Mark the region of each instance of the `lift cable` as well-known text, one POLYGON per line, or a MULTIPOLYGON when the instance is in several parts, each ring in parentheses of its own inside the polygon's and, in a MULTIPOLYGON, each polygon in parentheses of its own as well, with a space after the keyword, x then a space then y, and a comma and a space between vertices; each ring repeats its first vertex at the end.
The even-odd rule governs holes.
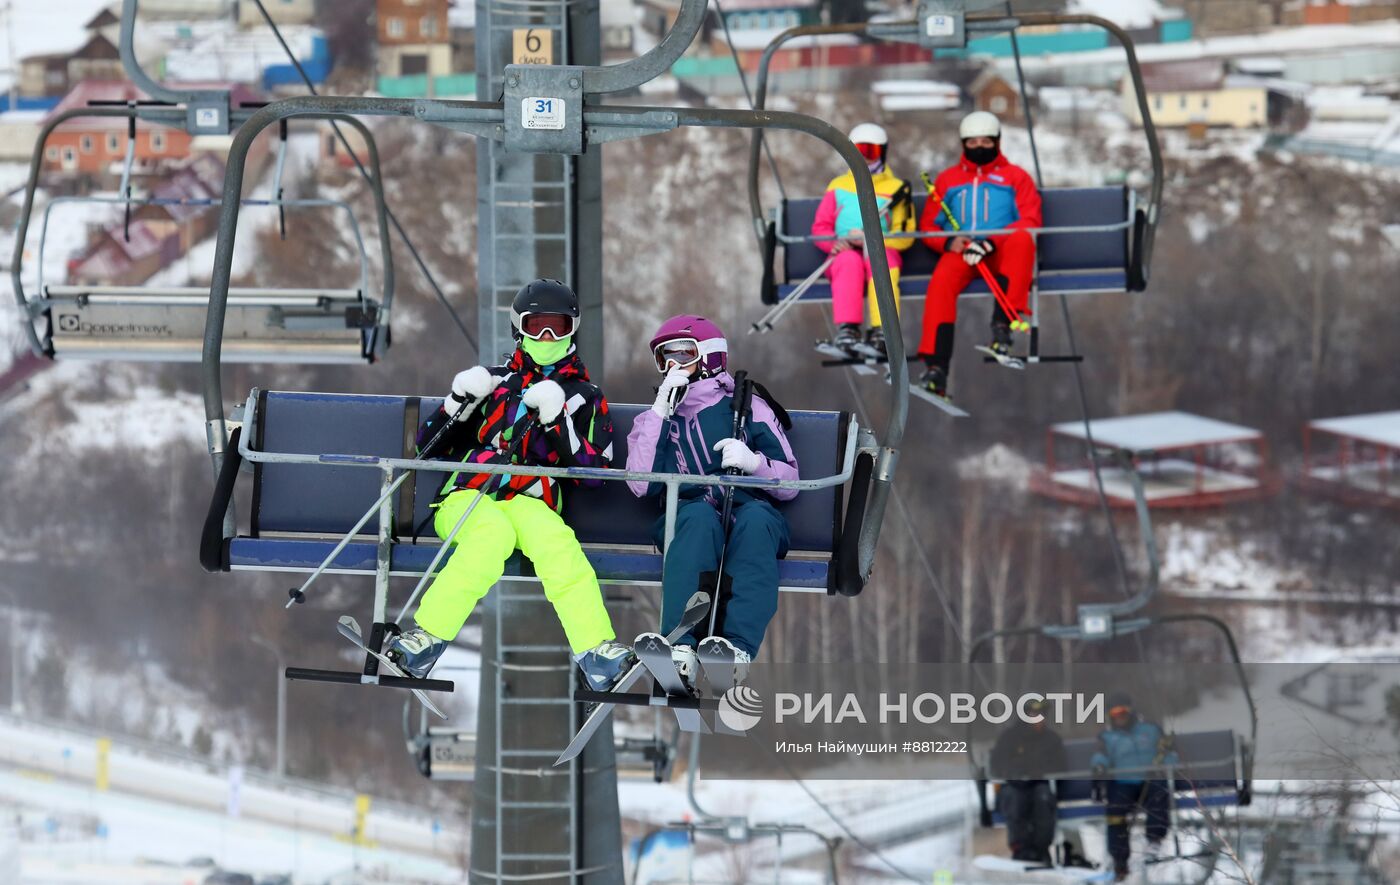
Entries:
MULTIPOLYGON (((741 86, 750 109, 754 109, 755 105, 751 91, 736 48, 733 42, 727 18, 720 0, 711 0, 714 4, 718 13, 728 47, 734 62, 741 86)), ((763 146, 770 170, 778 187, 782 198, 785 202, 788 197, 771 148, 767 139, 763 139, 763 146)))
MULTIPOLYGON (((406 231, 391 210, 386 208, 386 217, 411 255, 429 285, 473 351, 479 351, 477 341, 449 301, 406 231)), ((266 9, 263 0, 254 0, 257 9, 312 96, 319 96, 318 91, 301 63, 284 38, 280 30, 266 9)), ((331 120, 330 125, 347 153, 366 182, 373 183, 368 171, 336 121, 331 120)))
MULTIPOLYGON (((1127 570, 1126 561, 1108 503, 1101 472, 1101 464, 1092 430, 1088 398, 1080 362, 1074 360, 1071 364, 1081 409, 1081 418, 1099 506, 1107 527, 1121 591, 1127 599, 1134 596, 1127 570)), ((1016 67, 1022 108, 1025 118, 1038 189, 1045 187, 1034 132, 1033 120, 1016 32, 1013 28, 1010 32, 1010 40, 1016 67)), ((1063 295, 1059 298, 1070 354, 1078 354, 1071 312, 1068 303, 1068 298, 1063 295)), ((1007 14, 1012 15, 1011 2, 1006 3, 1007 14)), ((1141 652, 1141 640, 1139 636, 1138 642, 1141 652)))

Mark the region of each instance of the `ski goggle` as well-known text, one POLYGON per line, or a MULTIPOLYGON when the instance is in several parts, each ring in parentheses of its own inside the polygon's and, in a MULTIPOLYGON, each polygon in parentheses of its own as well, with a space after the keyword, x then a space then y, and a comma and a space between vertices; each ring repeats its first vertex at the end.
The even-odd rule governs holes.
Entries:
POLYGON ((546 332, 552 333, 554 340, 558 341, 574 334, 578 326, 578 318, 562 314, 540 313, 526 313, 521 316, 519 329, 522 335, 533 340, 540 340, 546 332))
POLYGON ((1126 717, 1130 715, 1132 711, 1132 708, 1128 706, 1114 706, 1109 711, 1109 715, 1115 718, 1126 717))
POLYGON ((655 346, 653 350, 657 371, 663 374, 669 371, 672 367, 687 368, 699 362, 703 355, 698 340, 693 338, 684 338, 665 341, 655 346))
POLYGON ((868 161, 881 160, 884 156, 886 146, 872 143, 857 143, 855 146, 862 156, 868 161))

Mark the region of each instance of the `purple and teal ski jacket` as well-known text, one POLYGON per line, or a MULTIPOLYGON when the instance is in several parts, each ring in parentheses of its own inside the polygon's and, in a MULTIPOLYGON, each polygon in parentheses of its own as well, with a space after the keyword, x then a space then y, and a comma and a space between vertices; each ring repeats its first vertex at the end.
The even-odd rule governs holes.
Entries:
MULTIPOLYGON (((713 449, 716 443, 732 436, 734 380, 727 372, 691 383, 673 418, 664 419, 649 409, 636 416, 628 438, 628 470, 699 475, 722 474, 721 454, 713 449)), ((798 462, 772 408, 759 395, 752 398, 751 415, 743 435, 747 445, 762 457, 762 464, 753 476, 787 481, 798 479, 798 462)), ((734 505, 765 495, 779 501, 791 500, 799 493, 794 489, 751 490, 735 488, 734 505)), ((721 498, 719 487, 682 486, 680 494, 683 499, 705 497, 717 506, 721 498)), ((664 484, 628 481, 629 489, 639 497, 658 496, 664 492, 664 484)))

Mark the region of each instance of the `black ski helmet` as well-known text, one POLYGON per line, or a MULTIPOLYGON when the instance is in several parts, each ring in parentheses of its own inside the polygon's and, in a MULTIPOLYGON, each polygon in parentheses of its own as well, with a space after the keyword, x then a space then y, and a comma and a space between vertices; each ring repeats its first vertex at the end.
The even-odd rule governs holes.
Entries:
POLYGON ((521 320, 524 315, 532 313, 555 314, 578 318, 580 313, 577 295, 567 284, 555 279, 537 279, 527 284, 518 291, 511 304, 511 321, 516 337, 520 337, 521 320))

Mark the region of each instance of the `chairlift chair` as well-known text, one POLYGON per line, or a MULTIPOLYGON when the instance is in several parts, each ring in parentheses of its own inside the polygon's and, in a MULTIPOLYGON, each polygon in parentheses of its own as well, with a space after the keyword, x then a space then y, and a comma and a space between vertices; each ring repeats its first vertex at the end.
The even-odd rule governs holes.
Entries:
MULTIPOLYGON (((227 136, 256 114, 262 103, 234 103, 231 91, 169 87, 153 79, 140 65, 133 45, 139 0, 123 0, 119 44, 122 65, 134 85, 151 99, 96 103, 57 114, 41 129, 32 157, 10 270, 22 327, 33 354, 44 357, 194 362, 201 359, 208 291, 189 287, 141 287, 94 284, 51 284, 43 279, 43 259, 52 208, 63 203, 111 203, 125 208, 124 235, 129 235, 132 209, 150 205, 218 207, 220 201, 140 199, 133 196, 131 182, 138 122, 183 130, 193 136, 227 136), (61 197, 45 208, 38 246, 40 263, 37 291, 26 296, 23 269, 24 253, 47 142, 56 128, 75 118, 115 118, 127 120, 126 150, 118 195, 105 197, 61 197)), ((229 292, 228 360, 244 362, 344 363, 377 360, 389 343, 389 316, 395 287, 377 145, 362 122, 342 116, 309 114, 345 122, 359 130, 369 156, 382 268, 382 291, 376 299, 369 290, 368 255, 358 224, 345 201, 283 198, 282 184, 287 152, 287 129, 282 124, 271 199, 244 202, 277 208, 283 236, 286 232, 285 211, 290 208, 335 208, 345 211, 359 254, 359 278, 356 286, 306 289, 242 288, 229 292)))
MULTIPOLYGON (((25 332, 34 353, 54 358, 190 362, 200 360, 209 290, 190 286, 131 286, 82 283, 52 283, 45 278, 45 260, 53 212, 64 205, 110 205, 124 208, 123 234, 129 236, 132 212, 145 207, 218 208, 219 199, 145 197, 133 195, 131 185, 137 120, 169 124, 182 119, 185 111, 163 105, 77 108, 51 119, 36 142, 16 237, 11 277, 25 332), (46 204, 38 226, 37 281, 32 294, 26 293, 24 258, 47 139, 59 125, 78 117, 124 117, 128 122, 127 150, 117 194, 60 196, 46 204)), ((230 292, 229 361, 245 362, 343 363, 376 360, 388 345, 388 318, 394 290, 394 277, 377 148, 370 132, 356 119, 338 118, 361 130, 373 175, 383 290, 370 291, 370 262, 365 240, 351 206, 344 199, 284 198, 282 181, 287 153, 287 129, 281 129, 270 199, 244 199, 244 205, 276 209, 285 236, 287 210, 331 209, 343 214, 358 255, 358 278, 353 285, 341 288, 235 288, 230 292)))
MULTIPOLYGON (((1029 305, 1031 313, 1028 352, 1020 357, 1026 363, 1080 361, 1078 354, 1054 356, 1039 352, 1040 294, 1059 295, 1142 291, 1146 287, 1163 181, 1161 153, 1131 36, 1114 23, 1096 16, 1035 13, 1001 16, 985 13, 967 14, 956 35, 944 33, 931 19, 946 14, 942 4, 921 4, 919 21, 801 26, 783 31, 767 45, 759 63, 754 105, 762 110, 767 98, 770 65, 779 47, 795 38, 831 34, 857 34, 877 39, 914 43, 931 48, 963 47, 969 33, 1015 32, 1018 28, 1065 24, 1093 25, 1111 32, 1124 46, 1151 158, 1152 176, 1149 201, 1139 207, 1136 193, 1125 186, 1041 188, 1044 226, 1030 231, 1037 241, 1037 267, 1029 305)), ((809 233, 820 198, 790 198, 785 194, 770 216, 760 198, 759 171, 764 134, 760 129, 751 139, 748 173, 748 190, 752 219, 765 264, 760 300, 770 308, 751 330, 769 332, 791 307, 830 301, 830 285, 820 278, 825 255, 813 244, 818 238, 809 233)), ((899 290, 908 296, 922 295, 939 257, 918 240, 904 252, 899 290)), ((964 293, 975 296, 991 295, 986 283, 977 278, 964 293)), ((957 234, 946 231, 915 231, 904 236, 948 238, 957 234)), ((914 216, 920 218, 927 196, 916 196, 914 216)), ((1018 75, 1023 101, 1027 88, 1018 63, 1018 75)))
MULTIPOLYGON (((1163 615, 1142 614, 1159 588, 1160 563, 1143 482, 1129 457, 1118 457, 1132 485, 1136 513, 1149 571, 1141 591, 1117 603, 1080 603, 1075 624, 1029 626, 989 631, 973 640, 965 658, 972 665, 982 650, 1000 638, 1038 636, 1069 642, 1097 642, 1137 634, 1148 629, 1186 623, 1203 623, 1220 632, 1246 703, 1247 733, 1224 729, 1172 735, 1174 746, 1184 763, 1172 775, 1172 806, 1180 811, 1203 811, 1209 808, 1250 805, 1253 791, 1253 750, 1257 743, 1257 712, 1233 633, 1221 619, 1198 613, 1163 615)), ((1060 820, 1104 816, 1104 805, 1091 800, 1092 775, 1088 761, 1093 752, 1094 740, 1066 741, 1067 771, 1051 774, 1058 787, 1060 820)), ((969 742, 972 769, 978 788, 981 825, 986 826, 1002 823, 989 798, 989 787, 999 779, 997 773, 990 770, 989 761, 969 742)))
MULTIPOLYGON (((420 418, 439 403, 427 398, 254 391, 231 426, 223 408, 221 370, 234 241, 248 151, 261 128, 294 116, 336 114, 407 116, 487 137, 502 137, 501 121, 512 98, 487 102, 354 98, 293 98, 269 104, 238 130, 229 153, 203 355, 204 392, 210 444, 218 478, 202 540, 201 561, 210 570, 250 569, 310 573, 306 585, 326 572, 375 575, 374 618, 367 645, 378 649, 391 625, 386 613, 389 577, 418 574, 421 588, 442 546, 434 539, 415 544, 409 533, 438 486, 434 476, 444 472, 521 473, 606 481, 602 490, 568 490, 565 510, 602 582, 659 584, 662 559, 651 547, 654 504, 633 498, 619 483, 632 478, 666 485, 666 538, 672 534, 682 485, 799 488, 805 493, 784 504, 793 532, 792 555, 779 566, 783 590, 858 595, 869 577, 907 411, 907 383, 892 386, 890 418, 882 439, 839 412, 795 412, 790 438, 806 477, 785 483, 745 476, 690 476, 609 470, 468 464, 416 460, 410 446, 420 418), (255 499, 250 533, 236 532, 231 502, 241 462, 253 464, 255 499)), ((802 115, 696 108, 649 108, 579 105, 588 144, 687 126, 776 127, 806 132, 834 146, 855 174, 860 205, 873 209, 875 198, 867 169, 853 145, 829 124, 802 115)), ((380 675, 372 654, 361 673, 297 670, 298 678, 449 690, 446 685, 380 675)), ((583 83, 596 76, 596 92, 628 88, 641 72, 629 70, 641 61, 601 69, 583 68, 583 83)), ((698 28, 704 5, 688 4, 672 34, 698 28)), ((506 579, 534 579, 528 563, 518 558, 507 565, 506 579)), ((877 285, 877 299, 894 316, 893 294, 887 278, 877 285)), ((612 406, 618 429, 645 406, 612 406)), ((614 439, 614 460, 624 459, 625 431, 614 439)), ((583 149, 582 131, 577 144, 559 149, 560 154, 583 149)), ((869 220, 868 235, 879 229, 869 220)))

